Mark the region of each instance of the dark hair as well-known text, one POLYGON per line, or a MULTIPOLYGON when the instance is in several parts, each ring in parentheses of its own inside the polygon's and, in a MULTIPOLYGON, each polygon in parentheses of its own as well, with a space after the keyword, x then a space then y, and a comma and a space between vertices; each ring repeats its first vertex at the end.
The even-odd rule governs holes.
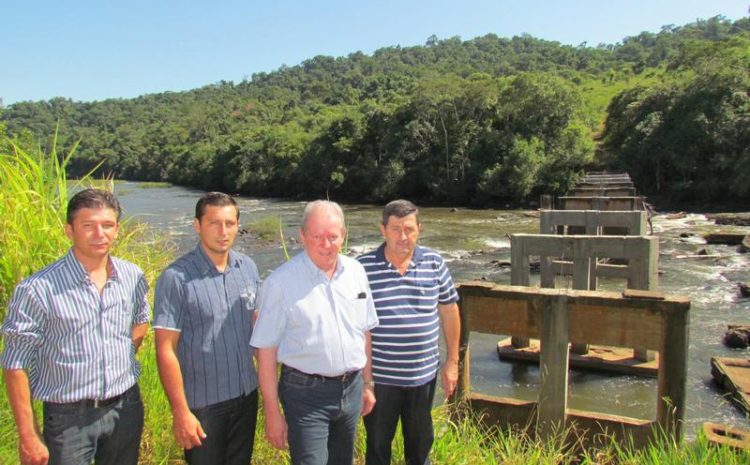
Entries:
POLYGON ((76 193, 68 202, 66 217, 66 222, 72 226, 76 213, 80 210, 85 208, 96 209, 112 209, 116 214, 118 222, 122 214, 122 208, 117 198, 109 191, 99 189, 89 188, 76 193))
POLYGON ((389 217, 394 216, 398 218, 403 218, 414 213, 418 224, 419 224, 419 209, 410 201, 402 199, 398 199, 390 202, 384 207, 382 215, 382 225, 387 225, 389 217))
POLYGON ((209 192, 202 195, 196 204, 195 211, 195 217, 200 222, 205 213, 208 206, 234 206, 237 213, 237 220, 239 220, 240 212, 236 202, 234 198, 224 193, 218 192, 209 192))

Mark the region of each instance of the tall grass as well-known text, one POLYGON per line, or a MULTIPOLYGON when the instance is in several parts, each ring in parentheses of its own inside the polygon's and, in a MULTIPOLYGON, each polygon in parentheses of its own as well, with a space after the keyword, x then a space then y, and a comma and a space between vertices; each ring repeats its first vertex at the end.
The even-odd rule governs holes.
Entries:
MULTIPOLYGON (((467 413, 462 422, 453 422, 446 406, 434 409, 436 440, 431 454, 434 465, 574 465, 655 465, 668 464, 693 465, 724 464, 731 465, 750 464, 750 453, 710 445, 701 434, 695 442, 675 445, 666 440, 640 451, 623 448, 613 441, 601 450, 574 454, 564 441, 540 442, 522 434, 484 427, 479 419, 467 413)), ((0 145, 10 147, 7 153, 0 153, 0 283, 3 314, 10 293, 18 281, 63 255, 70 245, 63 232, 68 191, 64 170, 66 158, 59 159, 55 151, 47 155, 27 152, 5 139, 0 145)), ((139 354, 142 370, 140 384, 146 410, 146 419, 141 451, 140 464, 149 465, 182 463, 182 453, 173 440, 171 429, 171 410, 160 384, 155 359, 153 335, 149 333, 139 354)), ((144 225, 125 223, 114 253, 141 266, 153 288, 155 279, 171 258, 169 248, 144 225)), ((0 465, 18 464, 14 423, 4 388, 0 390, 0 465)), ((264 439, 262 410, 259 414, 253 463, 258 464, 279 464, 288 462, 287 454, 272 448, 264 439)), ((364 432, 360 423, 356 447, 355 465, 364 465, 364 432)), ((403 446, 399 432, 394 443, 393 465, 403 465, 403 446)), ((84 179, 78 182, 88 185, 92 180, 84 179)))
POLYGON ((67 184, 64 169, 65 159, 59 161, 55 148, 47 157, 40 154, 31 155, 11 141, 5 141, 10 153, 0 153, 0 316, 4 317, 6 305, 14 286, 23 278, 59 257, 60 251, 67 248, 68 242, 63 231, 67 201, 67 184))

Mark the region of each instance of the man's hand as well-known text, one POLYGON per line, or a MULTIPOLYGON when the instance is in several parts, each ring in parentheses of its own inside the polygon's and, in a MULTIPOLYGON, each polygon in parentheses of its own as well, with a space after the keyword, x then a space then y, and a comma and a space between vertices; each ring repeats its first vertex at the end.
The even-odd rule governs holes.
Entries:
POLYGON ((363 387, 363 399, 362 408, 360 414, 362 416, 366 416, 371 412, 375 405, 376 401, 373 384, 365 384, 363 387))
POLYGON ((20 461, 22 465, 48 465, 49 453, 47 448, 38 433, 25 437, 19 438, 18 448, 20 461))
POLYGON ((266 411, 265 427, 267 439, 272 446, 278 449, 287 449, 287 424, 282 414, 278 412, 272 413, 266 411))
POLYGON ((444 394, 444 398, 447 399, 453 394, 455 390, 457 385, 458 375, 458 362, 447 360, 442 369, 442 381, 444 394))
POLYGON ((203 430, 201 425, 197 418, 188 410, 187 412, 173 415, 173 433, 178 444, 185 449, 190 449, 202 445, 202 440, 207 437, 203 430))

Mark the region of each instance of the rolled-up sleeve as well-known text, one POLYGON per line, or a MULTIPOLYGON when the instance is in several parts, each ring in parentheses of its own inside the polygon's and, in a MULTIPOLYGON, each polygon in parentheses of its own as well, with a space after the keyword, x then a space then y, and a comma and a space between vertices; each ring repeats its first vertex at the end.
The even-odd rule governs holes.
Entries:
POLYGON ((37 349, 42 343, 44 339, 43 329, 45 325, 46 313, 38 298, 28 283, 21 283, 15 290, 8 307, 8 312, 1 331, 4 342, 4 350, 0 358, 0 363, 4 369, 24 369, 29 367, 33 361, 37 349))
POLYGON ((153 328, 168 329, 177 331, 181 331, 183 322, 184 294, 182 287, 182 281, 178 272, 171 268, 167 268, 162 274, 158 280, 155 288, 154 301, 154 315, 153 328))
POLYGON ((280 286, 271 278, 264 281, 259 294, 257 309, 259 310, 258 319, 254 326, 252 336, 250 341, 250 345, 257 348, 263 348, 278 347, 282 339, 287 322, 287 310, 283 292, 280 286))

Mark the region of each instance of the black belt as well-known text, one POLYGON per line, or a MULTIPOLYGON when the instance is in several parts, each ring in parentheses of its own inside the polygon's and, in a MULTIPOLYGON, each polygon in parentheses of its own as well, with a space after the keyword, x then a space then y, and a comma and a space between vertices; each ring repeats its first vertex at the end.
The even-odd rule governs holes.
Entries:
POLYGON ((137 384, 124 392, 111 398, 103 399, 84 399, 76 401, 59 403, 55 402, 45 402, 53 406, 68 406, 82 408, 103 408, 114 404, 121 400, 132 390, 136 388, 137 384))
POLYGON ((355 370, 347 372, 341 375, 335 376, 328 376, 317 374, 311 374, 303 372, 287 365, 283 365, 283 369, 287 370, 296 374, 302 375, 311 378, 320 380, 335 381, 345 382, 349 381, 358 375, 362 370, 355 370))

